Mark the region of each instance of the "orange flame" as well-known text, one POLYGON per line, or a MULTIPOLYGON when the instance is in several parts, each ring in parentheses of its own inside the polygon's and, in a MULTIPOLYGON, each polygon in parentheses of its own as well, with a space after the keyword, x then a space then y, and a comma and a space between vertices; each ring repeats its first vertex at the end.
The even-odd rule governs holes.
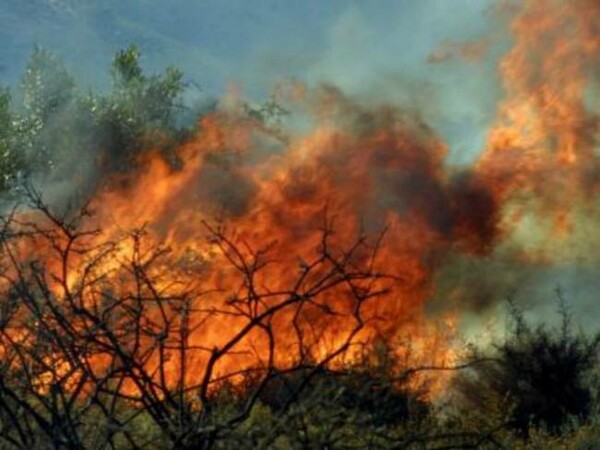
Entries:
MULTIPOLYGON (((410 336, 421 354, 432 353, 439 363, 454 359, 450 338, 441 340, 424 313, 424 305, 432 292, 434 275, 450 252, 463 252, 475 257, 489 254, 501 237, 508 237, 526 212, 554 218, 554 236, 571 234, 570 212, 574 201, 585 201, 596 187, 594 176, 598 168, 595 145, 596 118, 586 105, 589 89, 587 78, 596 67, 600 41, 600 9, 594 1, 531 0, 520 9, 511 24, 515 45, 502 60, 499 70, 508 96, 499 106, 497 123, 490 130, 488 144, 473 170, 451 171, 444 164, 446 148, 420 121, 391 106, 365 107, 328 86, 315 90, 295 85, 281 95, 305 115, 303 124, 282 133, 241 113, 235 98, 229 98, 226 107, 201 119, 196 135, 176 151, 177 164, 170 164, 157 152, 148 154, 135 172, 111 181, 94 199, 91 206, 97 212, 83 227, 103 229, 99 242, 120 242, 116 256, 102 262, 100 272, 109 273, 120 265, 119 257, 140 251, 132 241, 123 241, 121 236, 145 223, 149 241, 169 249, 163 263, 172 279, 157 278, 157 290, 168 290, 175 280, 196 291, 203 306, 191 312, 190 344, 202 349, 184 362, 173 353, 165 373, 174 378, 185 362, 187 382, 198 383, 213 348, 221 348, 243 325, 243 318, 215 316, 214 311, 227 309, 244 281, 215 242, 206 242, 206 223, 227 227, 235 244, 255 250, 269 244, 269 269, 257 273, 255 283, 267 293, 285 292, 322 244, 324 209, 334 221, 332 238, 338 250, 364 236, 374 236, 388 227, 378 255, 376 270, 397 276, 392 293, 382 301, 365 304, 365 327, 355 339, 356 343, 382 337, 391 342, 410 336), (528 198, 524 207, 519 204, 522 195, 528 198)), ((348 334, 354 325, 346 314, 354 306, 335 289, 316 306, 301 312, 304 331, 313 333, 312 352, 320 358, 348 334), (319 314, 324 305, 337 316, 319 314)), ((265 358, 266 337, 252 333, 240 344, 235 355, 219 364, 216 377, 265 358)), ((285 311, 273 322, 279 348, 277 364, 284 365, 297 357, 293 348, 298 333, 290 325, 296 310, 285 311)), ((67 267, 73 273, 64 290, 77 283, 82 262, 76 258, 67 267)), ((448 329, 454 330, 456 317, 450 316, 448 329)), ((135 288, 123 280, 123 291, 135 288)), ((146 364, 158 365, 155 357, 146 364)))

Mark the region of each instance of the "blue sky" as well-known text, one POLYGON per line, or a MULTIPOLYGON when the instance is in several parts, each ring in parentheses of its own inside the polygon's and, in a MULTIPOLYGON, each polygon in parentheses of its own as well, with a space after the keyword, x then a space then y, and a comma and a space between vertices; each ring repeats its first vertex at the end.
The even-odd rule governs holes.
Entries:
POLYGON ((115 51, 135 41, 143 51, 143 65, 150 70, 159 70, 168 65, 175 65, 183 70, 188 80, 193 80, 202 87, 202 96, 219 96, 230 82, 238 83, 246 95, 258 100, 266 96, 273 83, 284 77, 292 77, 311 83, 330 82, 353 94, 364 94, 421 109, 425 118, 450 142, 452 162, 470 162, 478 152, 484 139, 487 126, 493 117, 498 88, 493 61, 477 64, 452 63, 437 65, 427 64, 427 56, 445 39, 458 41, 478 38, 489 32, 491 22, 488 13, 491 0, 374 0, 364 1, 328 0, 1 0, 0 5, 0 75, 6 84, 15 84, 34 45, 38 44, 59 53, 85 84, 96 85, 106 83, 107 68, 115 51))

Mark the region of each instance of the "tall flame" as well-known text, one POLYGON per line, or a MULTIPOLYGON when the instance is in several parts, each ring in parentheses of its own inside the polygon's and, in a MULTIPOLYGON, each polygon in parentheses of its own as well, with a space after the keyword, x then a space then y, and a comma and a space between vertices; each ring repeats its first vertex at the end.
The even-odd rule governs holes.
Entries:
MULTIPOLYGON (((323 223, 330 216, 336 244, 353 243, 363 235, 374 236, 387 229, 377 258, 380 269, 397 277, 392 297, 366 306, 366 327, 361 339, 382 338, 391 340, 411 334, 415 346, 431 344, 436 337, 432 326, 427 325, 422 308, 432 288, 432 274, 451 248, 475 254, 485 253, 495 237, 496 204, 485 186, 481 185, 468 173, 449 175, 444 168, 445 146, 423 125, 392 107, 366 108, 352 102, 334 89, 325 86, 301 101, 311 115, 313 126, 309 132, 291 134, 284 141, 263 128, 261 123, 243 117, 236 111, 221 111, 202 118, 196 137, 177 151, 183 165, 175 170, 155 154, 120 188, 107 188, 93 202, 103 233, 115 239, 123 231, 147 222, 155 239, 171 249, 170 259, 174 267, 183 267, 192 279, 199 276, 193 266, 208 273, 201 288, 221 292, 212 302, 219 304, 240 285, 239 274, 229 268, 215 250, 206 245, 204 222, 214 223, 216 215, 235 233, 235 241, 255 247, 272 244, 268 257, 275 262, 256 281, 275 293, 293 282, 303 264, 311 260, 322 239, 323 223)), ((342 337, 352 328, 341 316, 332 323, 329 317, 308 311, 304 320, 321 331, 320 346, 342 337)), ((208 325, 196 338, 208 347, 221 345, 236 329, 234 320, 225 325, 216 320, 213 333, 208 325)), ((290 344, 295 337, 289 325, 291 310, 277 329, 280 338, 290 332, 290 344)), ((328 308, 348 311, 344 296, 328 298, 328 308)), ((444 358, 448 349, 440 344, 438 357, 444 358)))
POLYGON ((573 210, 580 201, 588 200, 597 187, 596 175, 598 170, 597 147, 598 116, 589 103, 597 100, 593 91, 597 78, 600 32, 597 25, 600 9, 595 1, 575 1, 544 0, 528 2, 519 10, 511 24, 515 44, 500 63, 500 73, 507 95, 499 106, 497 123, 491 129, 487 146, 476 168, 498 197, 505 200, 518 193, 531 197, 526 207, 552 219, 555 224, 554 231, 568 232, 573 210))

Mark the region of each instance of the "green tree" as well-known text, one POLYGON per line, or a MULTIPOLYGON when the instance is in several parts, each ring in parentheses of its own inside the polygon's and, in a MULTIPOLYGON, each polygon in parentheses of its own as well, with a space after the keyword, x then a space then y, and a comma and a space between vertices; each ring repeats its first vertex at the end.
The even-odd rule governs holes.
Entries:
POLYGON ((27 114, 35 116, 45 121, 50 116, 66 106, 75 98, 75 80, 58 57, 47 50, 36 47, 29 59, 22 82, 23 105, 27 114))
POLYGON ((74 79, 63 63, 58 57, 47 50, 36 47, 29 59, 21 84, 21 95, 22 101, 14 130, 15 149, 23 160, 23 167, 25 175, 38 174, 46 174, 54 167, 64 152, 68 151, 72 145, 72 140, 75 135, 72 130, 71 118, 78 116, 75 110, 76 88, 74 79))
POLYGON ((163 74, 148 76, 144 74, 139 61, 141 52, 133 45, 126 49, 119 51, 114 58, 111 72, 113 88, 107 96, 91 100, 91 108, 111 142, 108 149, 114 169, 128 168, 137 154, 150 147, 164 147, 179 135, 175 125, 175 117, 177 113, 177 101, 183 90, 182 74, 179 70, 172 67, 167 68, 163 74))
POLYGON ((146 150, 171 148, 185 135, 185 131, 177 128, 178 99, 183 90, 182 75, 177 69, 167 68, 163 74, 145 75, 140 65, 140 52, 134 45, 116 53, 111 70, 112 88, 106 92, 91 91, 83 92, 78 89, 74 78, 60 59, 49 51, 36 47, 30 57, 20 85, 20 103, 11 105, 9 90, 0 90, 0 192, 6 193, 18 178, 35 179, 42 182, 60 182, 67 177, 78 182, 75 190, 86 192, 93 190, 107 172, 130 169, 135 163, 138 155, 146 150))
POLYGON ((22 155, 17 151, 16 138, 18 121, 11 111, 11 99, 9 89, 1 89, 0 92, 0 191, 5 191, 12 185, 19 172, 23 167, 22 155))

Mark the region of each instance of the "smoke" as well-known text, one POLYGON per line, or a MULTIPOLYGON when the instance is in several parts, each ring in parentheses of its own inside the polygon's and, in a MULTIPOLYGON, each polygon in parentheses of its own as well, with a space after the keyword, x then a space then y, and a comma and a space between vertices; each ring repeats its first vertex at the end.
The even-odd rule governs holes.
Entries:
MULTIPOLYGON (((562 285, 575 305, 588 305, 598 285, 589 275, 598 270, 598 235, 596 231, 598 204, 594 197, 598 187, 595 174, 598 169, 598 120, 595 87, 598 81, 597 60, 600 38, 597 22, 599 10, 596 2, 578 1, 567 2, 547 0, 538 2, 506 3, 496 12, 508 15, 513 42, 497 66, 504 89, 504 97, 498 102, 497 117, 490 128, 484 150, 474 169, 488 186, 492 186, 496 197, 503 206, 502 220, 499 225, 505 236, 489 257, 475 264, 458 259, 456 266, 441 273, 437 296, 441 298, 455 280, 460 279, 475 292, 468 304, 477 311, 491 304, 515 289, 521 301, 530 306, 537 319, 544 318, 553 304, 551 290, 554 285, 562 285)), ((588 325, 584 307, 574 309, 588 325)))
MULTIPOLYGON (((600 170, 598 155, 598 63, 600 10, 594 0, 503 2, 502 8, 488 9, 488 1, 468 10, 477 25, 464 30, 464 17, 449 19, 447 3, 401 2, 375 14, 368 6, 326 10, 329 28, 323 26, 315 36, 327 45, 303 47, 283 28, 299 24, 287 18, 274 29, 261 30, 259 24, 241 26, 240 35, 253 34, 259 50, 206 40, 223 55, 216 55, 181 38, 145 30, 148 60, 165 53, 189 73, 209 72, 221 81, 207 83, 215 97, 231 79, 239 83, 244 94, 232 93, 201 119, 195 134, 173 152, 179 166, 169 163, 161 153, 149 150, 136 168, 116 175, 98 172, 94 160, 103 139, 77 126, 64 132, 73 112, 69 103, 51 119, 48 134, 71 136, 64 155, 57 154, 52 175, 40 183, 54 202, 63 203, 81 179, 86 192, 93 192, 98 221, 108 237, 145 223, 182 258, 197 247, 201 222, 219 216, 249 242, 277 241, 281 261, 291 256, 303 258, 314 248, 325 205, 336 218, 340 243, 364 232, 374 235, 387 228, 382 262, 403 280, 394 299, 371 314, 384 319, 376 331, 396 335, 410 320, 451 315, 463 319, 466 327, 498 314, 498 306, 509 292, 515 291, 542 317, 552 305, 551 290, 560 283, 575 304, 586 305, 597 285, 592 274, 598 269, 600 256, 597 193, 600 170), (274 85, 273 98, 291 112, 290 117, 275 125, 248 115, 243 106, 262 96, 274 85), (445 26, 444 31, 419 31, 425 19, 445 26), (283 33, 281 48, 268 48, 264 42, 283 33), (224 55, 240 57, 234 65, 224 55)), ((55 14, 98 20, 98 10, 93 4, 55 3, 55 14)), ((112 22, 131 15, 131 9, 110 4, 105 11, 112 22)), ((275 13, 269 8, 254 13, 259 17, 275 13)), ((157 12, 147 11, 139 20, 150 20, 157 12)), ((96 46, 94 39, 106 41, 101 33, 84 45, 96 46)), ((236 8, 221 10, 230 19, 236 8)), ((283 266, 279 278, 295 268, 283 266)), ((122 40, 112 37, 106 46, 122 40)))

